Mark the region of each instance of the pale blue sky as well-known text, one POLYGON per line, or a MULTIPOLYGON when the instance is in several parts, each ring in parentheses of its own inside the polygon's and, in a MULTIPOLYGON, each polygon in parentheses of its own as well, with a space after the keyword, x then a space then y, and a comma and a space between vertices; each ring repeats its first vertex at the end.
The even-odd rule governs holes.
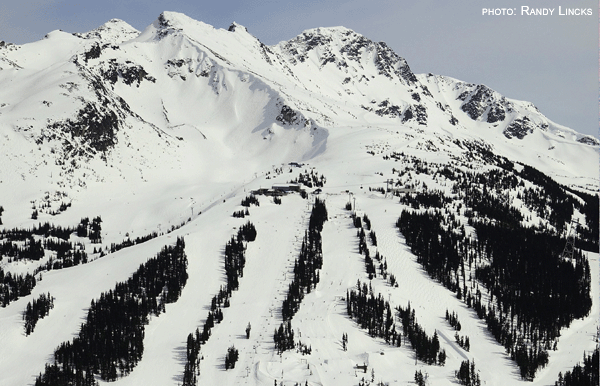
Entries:
POLYGON ((335 0, 315 1, 261 0, 252 2, 236 0, 211 1, 171 0, 161 1, 143 0, 20 0, 16 1, 0 0, 0 40, 21 44, 41 39, 47 33, 56 29, 72 32, 83 32, 93 29, 112 18, 120 18, 141 31, 154 21, 163 10, 176 11, 219 28, 226 28, 234 21, 245 26, 255 36, 268 45, 289 39, 310 28, 344 25, 374 41, 384 41, 409 63, 414 72, 448 75, 470 83, 483 83, 510 98, 532 101, 550 119, 584 133, 598 136, 598 2, 589 0, 578 1, 536 0, 470 0, 455 2, 436 0, 407 1, 375 0, 335 0), (558 16, 558 6, 591 8, 593 16, 558 16), (521 16, 521 6, 555 8, 553 16, 521 16), (515 16, 482 16, 483 6, 494 8, 509 7, 518 10, 515 16))

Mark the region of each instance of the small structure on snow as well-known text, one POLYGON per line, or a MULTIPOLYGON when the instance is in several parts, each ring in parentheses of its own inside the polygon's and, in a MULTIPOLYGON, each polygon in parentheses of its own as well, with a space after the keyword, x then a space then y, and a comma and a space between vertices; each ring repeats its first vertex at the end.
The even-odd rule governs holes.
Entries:
POLYGON ((289 192, 300 192, 300 185, 298 184, 293 183, 289 183, 287 184, 280 184, 274 185, 272 186, 272 190, 276 191, 289 192))

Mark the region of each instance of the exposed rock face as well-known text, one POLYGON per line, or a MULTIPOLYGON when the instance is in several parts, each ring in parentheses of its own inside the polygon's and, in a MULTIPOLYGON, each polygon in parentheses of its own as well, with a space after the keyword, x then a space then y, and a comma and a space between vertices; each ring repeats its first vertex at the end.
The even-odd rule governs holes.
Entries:
POLYGON ((418 104, 420 105, 412 105, 407 108, 404 113, 402 118, 402 122, 404 123, 414 118, 419 125, 427 125, 427 114, 425 106, 418 104))
MULTIPOLYGON (((90 151, 102 153, 106 152, 112 148, 117 142, 116 134, 119 129, 119 118, 115 112, 102 106, 98 106, 91 103, 88 103, 80 110, 75 118, 52 123, 49 127, 54 135, 58 132, 62 132, 64 150, 68 154, 79 156, 89 156, 90 151)), ((54 138, 50 137, 44 139, 49 140, 54 138)))
POLYGON ((311 51, 318 51, 317 55, 321 68, 331 63, 341 69, 348 68, 353 61, 363 68, 373 64, 379 74, 390 79, 398 79, 404 84, 415 84, 417 79, 405 60, 399 56, 383 42, 376 43, 353 31, 343 27, 335 27, 333 28, 320 28, 309 30, 282 45, 282 50, 290 56, 293 64, 307 61, 311 51))
POLYGON ((506 129, 505 129, 503 133, 506 137, 510 139, 514 137, 519 139, 523 139, 528 133, 532 133, 536 126, 532 123, 528 117, 516 118, 506 129))
POLYGON ((600 145, 600 141, 597 139, 589 136, 578 138, 577 141, 584 144, 595 146, 599 146, 600 145))
POLYGON ((287 125, 292 125, 300 123, 300 119, 297 113, 293 109, 286 105, 282 105, 280 113, 276 118, 277 121, 287 125))
POLYGON ((513 110, 512 105, 506 99, 484 85, 477 85, 473 91, 465 91, 457 98, 465 102, 460 107, 471 119, 476 120, 483 118, 487 112, 486 122, 493 123, 506 120, 506 112, 512 112, 513 110))

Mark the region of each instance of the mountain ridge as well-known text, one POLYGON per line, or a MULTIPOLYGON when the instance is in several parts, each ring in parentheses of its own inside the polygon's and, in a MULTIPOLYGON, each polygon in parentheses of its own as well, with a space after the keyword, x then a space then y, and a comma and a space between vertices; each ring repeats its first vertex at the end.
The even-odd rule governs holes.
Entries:
MULTIPOLYGON (((158 171, 171 161, 176 168, 183 162, 204 170, 202 157, 184 161, 182 148, 218 148, 233 163, 244 154, 248 163, 252 154, 271 154, 259 162, 263 164, 309 160, 326 149, 333 130, 343 130, 347 127, 401 127, 407 139, 421 136, 440 147, 442 137, 483 141, 495 152, 538 167, 567 185, 574 182, 562 176, 583 171, 569 166, 560 159, 597 154, 597 140, 550 121, 530 103, 509 99, 483 85, 475 85, 440 75, 414 75, 406 61, 382 43, 376 43, 345 27, 317 28, 308 30, 289 41, 267 46, 237 23, 230 30, 218 29, 178 13, 164 12, 141 33, 122 21, 114 19, 87 33, 76 34, 54 31, 41 41, 20 46, 5 45, 0 51, 5 67, 0 76, 5 92, 0 94, 0 126, 6 139, 18 135, 30 142, 25 147, 44 161, 44 165, 30 162, 30 173, 19 173, 21 165, 4 168, 0 180, 18 181, 36 175, 35 170, 46 168, 46 175, 56 175, 45 164, 53 163, 60 167, 63 180, 51 182, 43 191, 57 189, 51 186, 84 186, 92 180, 103 181, 114 178, 111 168, 123 169, 122 178, 146 178, 136 165, 142 164, 158 171), (135 131, 142 146, 163 147, 165 154, 148 155, 133 144, 135 131), (28 89, 27 93, 9 92, 11 83, 28 89), (92 161, 96 166, 90 169, 83 165, 92 161)), ((5 141, 3 151, 17 160, 22 149, 5 141)), ((585 168, 584 179, 594 181, 595 171, 585 168)))

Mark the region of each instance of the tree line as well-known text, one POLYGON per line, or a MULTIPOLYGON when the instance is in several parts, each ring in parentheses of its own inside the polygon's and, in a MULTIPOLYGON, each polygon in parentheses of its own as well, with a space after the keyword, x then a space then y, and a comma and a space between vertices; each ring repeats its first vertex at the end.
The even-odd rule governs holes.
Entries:
POLYGON ((54 306, 54 297, 49 294, 41 294, 38 298, 33 300, 33 302, 28 302, 25 311, 23 312, 23 316, 25 333, 28 337, 34 330, 38 320, 43 318, 48 315, 50 311, 54 306))
POLYGON ((445 350, 441 349, 437 332, 430 338, 422 327, 417 323, 414 309, 411 309, 410 302, 406 308, 398 307, 395 310, 402 325, 402 331, 396 331, 396 320, 389 302, 383 299, 382 295, 375 296, 373 292, 372 287, 358 281, 356 288, 347 291, 346 304, 348 316, 357 322, 360 328, 366 330, 370 336, 384 339, 387 344, 398 347, 402 346, 402 341, 408 339, 415 353, 417 359, 429 364, 437 364, 443 366, 446 360, 445 350))
MULTIPOLYGON (((250 242, 255 241, 257 234, 255 226, 251 222, 247 222, 246 224, 239 228, 237 234, 226 243, 224 257, 224 264, 226 276, 226 284, 220 287, 219 291, 211 300, 211 305, 205 322, 201 330, 197 328, 194 333, 189 333, 187 337, 186 346, 186 361, 182 378, 182 386, 197 386, 200 373, 200 362, 202 358, 200 355, 201 348, 210 338, 212 328, 223 320, 223 315, 222 308, 227 308, 230 304, 229 299, 232 295, 232 291, 237 290, 239 286, 239 278, 243 276, 243 270, 246 262, 245 253, 246 247, 243 242, 250 242)), ((229 350, 226 359, 226 369, 233 368, 238 358, 238 351, 233 347, 235 351, 229 350)), ((249 338, 250 328, 249 324, 245 333, 249 338)))
MULTIPOLYGON (((36 268, 33 273, 17 274, 6 272, 0 267, 0 306, 5 307, 11 302, 23 296, 29 295, 36 284, 35 275, 42 271, 65 268, 88 262, 88 257, 82 244, 69 242, 70 236, 85 224, 86 220, 82 219, 78 227, 64 227, 45 222, 31 228, 17 228, 0 230, 0 262, 5 256, 13 260, 25 260, 38 261, 45 257, 46 250, 55 251, 57 256, 50 256, 47 262, 36 268), (36 240, 35 236, 41 237, 43 240, 36 240)), ((97 234, 91 235, 100 241, 100 215, 93 220, 98 225, 97 234)), ((81 237, 90 237, 88 233, 81 237)))
POLYGON ((284 321, 290 320, 298 310, 305 293, 310 293, 316 286, 319 281, 319 275, 318 270, 321 269, 323 261, 322 250, 322 242, 321 233, 324 223, 327 219, 327 211, 325 202, 316 197, 309 220, 308 230, 305 233, 300 250, 299 257, 295 260, 293 272, 294 272, 294 277, 288 287, 288 291, 282 305, 282 317, 284 321))
POLYGON ((581 252, 577 250, 572 261, 566 261, 559 256, 566 240, 549 232, 514 224, 508 227, 503 223, 481 220, 469 222, 476 229, 477 239, 465 237, 464 227, 458 222, 452 213, 445 214, 438 210, 419 213, 404 210, 398 220, 397 225, 418 261, 430 275, 454 292, 476 311, 479 317, 485 320, 490 331, 517 363, 524 379, 533 379, 537 368, 546 366, 548 355, 546 350, 552 348, 561 328, 569 325, 574 319, 583 317, 590 313, 591 305, 590 291, 591 285, 589 262, 581 252), (489 302, 482 305, 482 294, 473 278, 485 286, 489 295, 489 302))
POLYGON ((600 352, 598 347, 590 354, 584 354, 583 364, 577 363, 571 371, 566 371, 564 375, 559 371, 558 379, 555 383, 555 386, 596 386, 600 384, 600 370, 599 366, 600 358, 600 352))
POLYGON ((72 341, 63 343, 54 351, 54 363, 46 364, 44 372, 36 378, 35 386, 63 385, 92 386, 98 385, 93 375, 99 375, 103 381, 113 381, 130 373, 142 357, 144 348, 143 343, 145 326, 149 321, 150 315, 159 315, 165 311, 165 305, 177 301, 187 281, 187 258, 184 251, 185 245, 183 238, 178 238, 174 246, 165 246, 156 256, 140 266, 138 270, 125 282, 118 283, 114 289, 101 294, 100 298, 91 302, 86 318, 77 336, 72 341))

